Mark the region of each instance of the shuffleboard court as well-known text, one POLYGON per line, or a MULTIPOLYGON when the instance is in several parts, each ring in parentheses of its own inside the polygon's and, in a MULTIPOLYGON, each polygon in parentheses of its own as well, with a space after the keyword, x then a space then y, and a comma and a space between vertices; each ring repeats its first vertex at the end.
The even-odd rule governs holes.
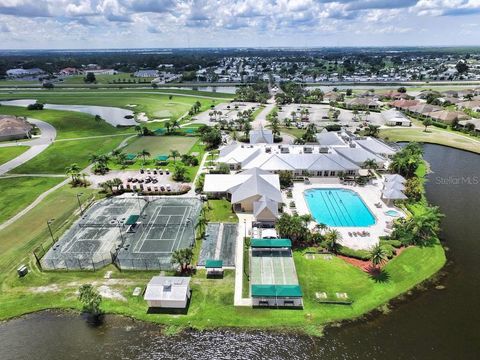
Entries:
POLYGON ((204 241, 203 239, 199 258, 198 265, 204 266, 207 260, 222 260, 224 266, 232 267, 235 266, 235 250, 238 231, 238 223, 209 223, 206 230, 204 241))
POLYGON ((279 249, 252 249, 250 269, 251 275, 250 280, 251 284, 264 285, 297 285, 298 283, 296 272, 291 250, 279 249))

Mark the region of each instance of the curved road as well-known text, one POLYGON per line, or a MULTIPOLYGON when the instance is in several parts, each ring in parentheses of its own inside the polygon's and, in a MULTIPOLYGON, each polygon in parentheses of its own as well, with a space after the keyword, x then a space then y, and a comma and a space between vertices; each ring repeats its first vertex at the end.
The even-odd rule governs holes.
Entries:
POLYGON ((0 145, 0 147, 8 147, 21 145, 30 146, 29 149, 17 157, 1 165, 0 166, 0 176, 32 159, 45 150, 56 138, 56 129, 48 123, 40 120, 28 118, 28 121, 38 127, 41 132, 40 136, 31 140, 12 142, 0 145))

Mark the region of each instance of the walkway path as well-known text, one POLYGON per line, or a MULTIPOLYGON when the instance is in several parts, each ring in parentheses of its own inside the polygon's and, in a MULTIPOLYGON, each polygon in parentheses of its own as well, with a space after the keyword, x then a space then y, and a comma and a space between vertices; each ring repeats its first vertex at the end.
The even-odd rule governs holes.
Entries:
POLYGON ((268 114, 273 110, 276 105, 274 99, 272 98, 267 101, 267 105, 264 108, 256 117, 252 123, 252 128, 256 130, 260 129, 261 128, 266 128, 268 124, 267 117, 268 114))
POLYGON ((243 298, 242 296, 243 280, 244 272, 249 270, 248 269, 244 270, 243 258, 244 250, 244 240, 245 234, 251 233, 252 223, 253 219, 253 215, 249 214, 245 214, 237 213, 239 220, 238 227, 238 231, 236 244, 235 259, 235 281, 234 302, 234 306, 251 306, 252 304, 251 298, 243 298))
POLYGON ((0 176, 32 159, 42 152, 53 142, 56 137, 56 130, 53 126, 46 122, 40 120, 32 119, 28 119, 29 122, 35 125, 39 128, 41 132, 40 136, 32 140, 28 140, 16 143, 12 143, 4 144, 0 145, 0 146, 4 147, 22 145, 26 145, 31 147, 28 150, 21 154, 17 157, 1 165, 0 166, 0 176))

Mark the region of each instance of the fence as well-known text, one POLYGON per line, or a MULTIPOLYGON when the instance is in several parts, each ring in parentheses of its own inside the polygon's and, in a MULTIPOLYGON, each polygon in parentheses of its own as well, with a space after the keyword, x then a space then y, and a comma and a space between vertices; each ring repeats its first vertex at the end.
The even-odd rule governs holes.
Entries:
POLYGON ((144 271, 153 270, 172 270, 173 268, 169 258, 154 258, 150 259, 140 258, 120 258, 116 257, 114 261, 115 265, 121 270, 146 270, 144 271))
POLYGON ((72 271, 87 270, 96 271, 112 263, 112 254, 104 255, 94 254, 90 256, 85 254, 79 255, 73 255, 64 253, 57 256, 52 256, 48 254, 39 261, 40 265, 43 270, 63 270, 72 271))

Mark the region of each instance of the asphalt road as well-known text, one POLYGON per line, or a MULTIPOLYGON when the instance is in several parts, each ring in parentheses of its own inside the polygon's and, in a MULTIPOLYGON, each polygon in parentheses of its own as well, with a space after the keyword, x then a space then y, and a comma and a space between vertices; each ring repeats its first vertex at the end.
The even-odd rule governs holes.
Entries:
POLYGON ((23 145, 31 147, 29 149, 17 157, 1 165, 0 166, 0 176, 34 158, 48 147, 56 138, 56 129, 51 125, 43 121, 29 118, 28 121, 38 127, 41 131, 41 135, 33 139, 15 142, 11 142, 3 144, 0 144, 0 147, 7 147, 23 145))

